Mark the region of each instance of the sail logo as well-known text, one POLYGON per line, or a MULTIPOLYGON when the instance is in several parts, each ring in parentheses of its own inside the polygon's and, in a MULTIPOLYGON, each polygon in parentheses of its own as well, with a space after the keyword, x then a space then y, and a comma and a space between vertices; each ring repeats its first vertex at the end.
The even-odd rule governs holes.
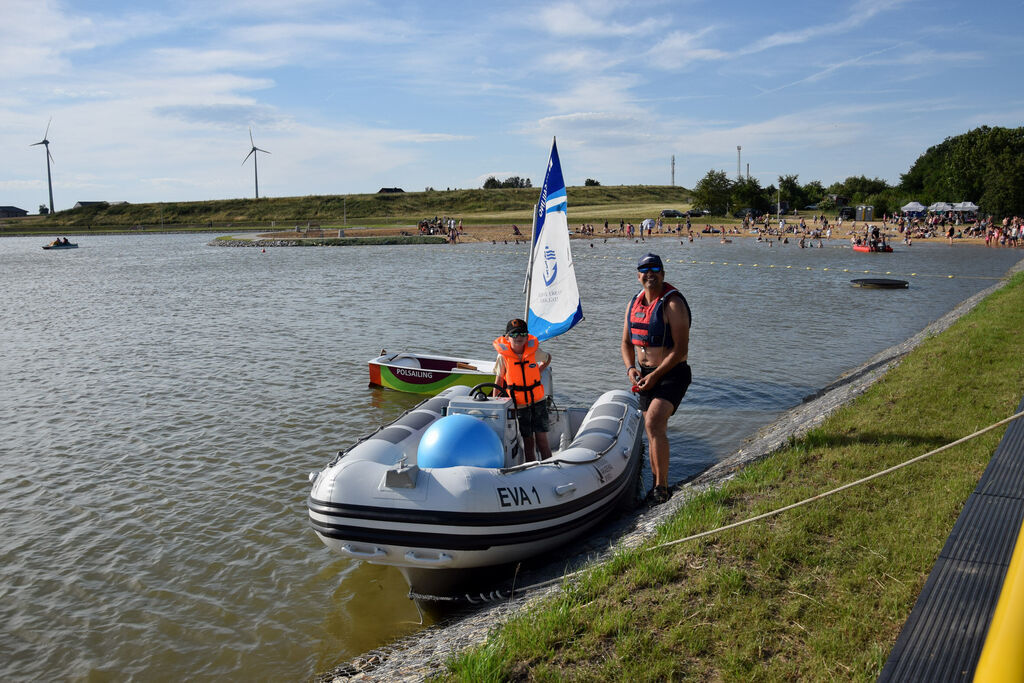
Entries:
POLYGON ((544 274, 543 274, 545 286, 550 286, 554 281, 557 275, 557 259, 554 250, 546 246, 544 254, 544 274))

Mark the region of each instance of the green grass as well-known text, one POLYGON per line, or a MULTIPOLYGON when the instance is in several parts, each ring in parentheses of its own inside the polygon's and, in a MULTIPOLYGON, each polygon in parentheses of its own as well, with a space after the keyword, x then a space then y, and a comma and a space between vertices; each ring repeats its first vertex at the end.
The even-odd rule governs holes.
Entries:
MULTIPOLYGON (((576 585, 500 628, 484 644, 452 660, 446 680, 724 680, 729 681, 874 680, 879 673, 963 505, 979 479, 1002 434, 1002 428, 872 482, 751 525, 665 549, 625 552, 588 572, 576 585)), ((865 394, 788 448, 744 469, 734 480, 693 498, 660 530, 656 544, 785 506, 912 458, 1013 414, 1024 391, 1024 365, 1014 340, 1024 326, 1024 276, 1019 275, 947 331, 924 342, 865 394)))

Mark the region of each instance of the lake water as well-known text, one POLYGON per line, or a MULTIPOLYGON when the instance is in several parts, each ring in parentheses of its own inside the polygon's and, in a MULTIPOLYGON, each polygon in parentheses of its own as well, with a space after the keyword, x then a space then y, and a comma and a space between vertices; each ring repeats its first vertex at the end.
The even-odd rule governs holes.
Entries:
MULTIPOLYGON (((336 452, 418 402, 413 396, 368 389, 366 361, 382 349, 431 351, 490 359, 490 342, 521 309, 526 246, 510 244, 399 247, 235 249, 209 247, 210 236, 81 236, 77 251, 43 251, 44 238, 0 239, 0 409, 4 418, 0 451, 0 680, 302 679, 422 626, 397 570, 352 562, 329 554, 306 524, 307 472, 321 468, 336 452)), ((1004 273, 1021 254, 969 246, 917 245, 890 255, 856 254, 837 241, 823 249, 706 239, 687 244, 665 237, 652 243, 667 262, 667 279, 684 291, 694 312, 690 359, 695 382, 670 426, 673 481, 692 475, 737 448, 746 437, 812 392, 883 349, 908 337, 1004 273), (853 289, 848 282, 866 269, 911 280, 907 291, 853 289)), ((586 319, 572 332, 543 344, 554 356, 556 401, 583 404, 626 382, 618 349, 625 304, 638 287, 634 266, 649 244, 598 240, 573 242, 586 319)))

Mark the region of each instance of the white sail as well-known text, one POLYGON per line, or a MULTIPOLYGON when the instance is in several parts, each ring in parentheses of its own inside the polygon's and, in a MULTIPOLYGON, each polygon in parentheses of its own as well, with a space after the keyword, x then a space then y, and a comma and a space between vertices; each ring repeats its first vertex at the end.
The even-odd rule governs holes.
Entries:
POLYGON ((571 252, 567 215, 567 196, 555 142, 553 141, 551 153, 535 214, 535 224, 532 242, 531 264, 528 285, 527 321, 530 332, 542 341, 566 332, 583 318, 582 309, 571 252))

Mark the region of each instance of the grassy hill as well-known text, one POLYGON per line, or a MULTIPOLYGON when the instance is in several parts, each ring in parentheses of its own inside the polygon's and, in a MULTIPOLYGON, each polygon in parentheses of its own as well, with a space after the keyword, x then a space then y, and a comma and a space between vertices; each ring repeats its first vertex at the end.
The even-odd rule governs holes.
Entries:
MULTIPOLYGON (((5 232, 51 231, 55 228, 76 229, 124 229, 133 227, 183 229, 250 227, 314 223, 322 225, 380 225, 413 224, 426 217, 452 216, 474 224, 530 223, 531 209, 539 194, 539 188, 515 189, 508 188, 393 193, 220 200, 138 204, 96 205, 56 212, 53 216, 37 216, 5 221, 5 232)), ((574 222, 633 220, 655 216, 663 208, 685 209, 691 201, 690 191, 681 187, 663 186, 588 186, 568 188, 570 220, 574 222)))

